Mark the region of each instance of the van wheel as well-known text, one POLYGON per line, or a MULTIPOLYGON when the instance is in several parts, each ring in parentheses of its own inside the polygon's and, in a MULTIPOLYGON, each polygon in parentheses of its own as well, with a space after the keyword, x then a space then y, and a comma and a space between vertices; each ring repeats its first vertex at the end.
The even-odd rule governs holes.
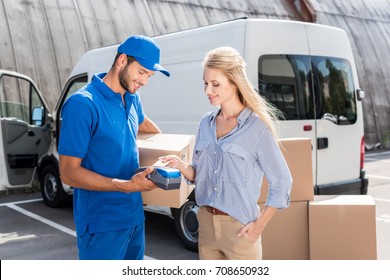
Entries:
POLYGON ((186 203, 179 209, 174 209, 173 214, 175 223, 175 227, 179 237, 185 247, 191 251, 198 252, 198 221, 196 215, 198 211, 199 207, 196 203, 193 195, 191 195, 186 203))
POLYGON ((71 200, 71 196, 65 193, 62 186, 62 183, 59 177, 59 173, 55 167, 49 165, 43 168, 41 179, 41 192, 44 202, 47 206, 55 208, 63 206, 67 204, 71 200))

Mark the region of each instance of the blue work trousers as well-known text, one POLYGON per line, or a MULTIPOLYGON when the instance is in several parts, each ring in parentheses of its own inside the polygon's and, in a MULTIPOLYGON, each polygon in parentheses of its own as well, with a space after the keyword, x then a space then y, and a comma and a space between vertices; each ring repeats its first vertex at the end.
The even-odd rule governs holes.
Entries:
POLYGON ((77 236, 77 244, 79 251, 79 259, 82 260, 144 260, 145 242, 145 232, 144 223, 141 224, 128 229, 98 233, 90 233, 87 228, 85 234, 77 236))

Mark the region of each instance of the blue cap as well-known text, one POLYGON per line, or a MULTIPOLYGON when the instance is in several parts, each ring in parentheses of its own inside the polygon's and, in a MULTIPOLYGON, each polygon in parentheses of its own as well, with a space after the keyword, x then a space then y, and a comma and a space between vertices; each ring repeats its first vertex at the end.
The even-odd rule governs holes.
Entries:
POLYGON ((169 77, 170 73, 164 68, 160 64, 160 49, 154 41, 150 38, 146 36, 142 35, 134 35, 125 40, 118 48, 117 52, 125 54, 129 56, 133 56, 141 65, 149 70, 162 72, 165 75, 169 77))

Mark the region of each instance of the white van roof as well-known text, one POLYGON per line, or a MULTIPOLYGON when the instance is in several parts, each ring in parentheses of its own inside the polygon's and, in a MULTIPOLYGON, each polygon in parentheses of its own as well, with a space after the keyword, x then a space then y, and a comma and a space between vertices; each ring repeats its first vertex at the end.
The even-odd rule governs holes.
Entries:
MULTIPOLYGON (((258 23, 263 22, 268 24, 272 23, 285 24, 292 27, 297 25, 314 26, 327 29, 332 29, 344 32, 342 29, 319 24, 279 19, 247 19, 243 18, 210 25, 206 26, 193 28, 161 35, 153 37, 162 49, 162 56, 161 61, 163 65, 170 64, 169 58, 163 55, 167 48, 171 53, 175 48, 174 52, 176 57, 194 55, 194 52, 190 52, 191 46, 195 46, 201 50, 204 45, 209 51, 210 47, 210 42, 201 42, 194 36, 192 44, 188 37, 192 36, 195 30, 200 33, 212 32, 218 29, 218 40, 213 39, 220 45, 225 43, 229 45, 235 47, 239 52, 244 53, 245 32, 244 31, 248 23, 258 23), (183 48, 181 41, 189 46, 189 48, 183 48), (175 45, 172 45, 172 40, 175 40, 175 45), (166 42, 170 42, 168 46, 166 42)), ((116 50, 119 44, 93 49, 87 52, 82 56, 70 74, 71 77, 84 73, 88 73, 88 77, 91 78, 92 74, 102 72, 108 72, 114 60, 116 54, 116 50)), ((285 28, 287 33, 289 28, 285 28)), ((217 34, 213 33, 214 38, 217 34)), ((203 50, 202 55, 205 54, 203 50)))

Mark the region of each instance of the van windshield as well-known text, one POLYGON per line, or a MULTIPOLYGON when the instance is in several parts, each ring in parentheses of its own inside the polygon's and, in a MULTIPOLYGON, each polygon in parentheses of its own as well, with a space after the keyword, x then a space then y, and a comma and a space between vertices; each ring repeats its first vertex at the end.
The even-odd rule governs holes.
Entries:
POLYGON ((283 112, 286 120, 325 119, 330 121, 338 125, 346 125, 356 123, 356 99, 351 67, 348 61, 343 59, 337 58, 316 56, 294 55, 267 55, 260 57, 258 64, 258 83, 259 93, 263 96, 271 103, 283 112))

